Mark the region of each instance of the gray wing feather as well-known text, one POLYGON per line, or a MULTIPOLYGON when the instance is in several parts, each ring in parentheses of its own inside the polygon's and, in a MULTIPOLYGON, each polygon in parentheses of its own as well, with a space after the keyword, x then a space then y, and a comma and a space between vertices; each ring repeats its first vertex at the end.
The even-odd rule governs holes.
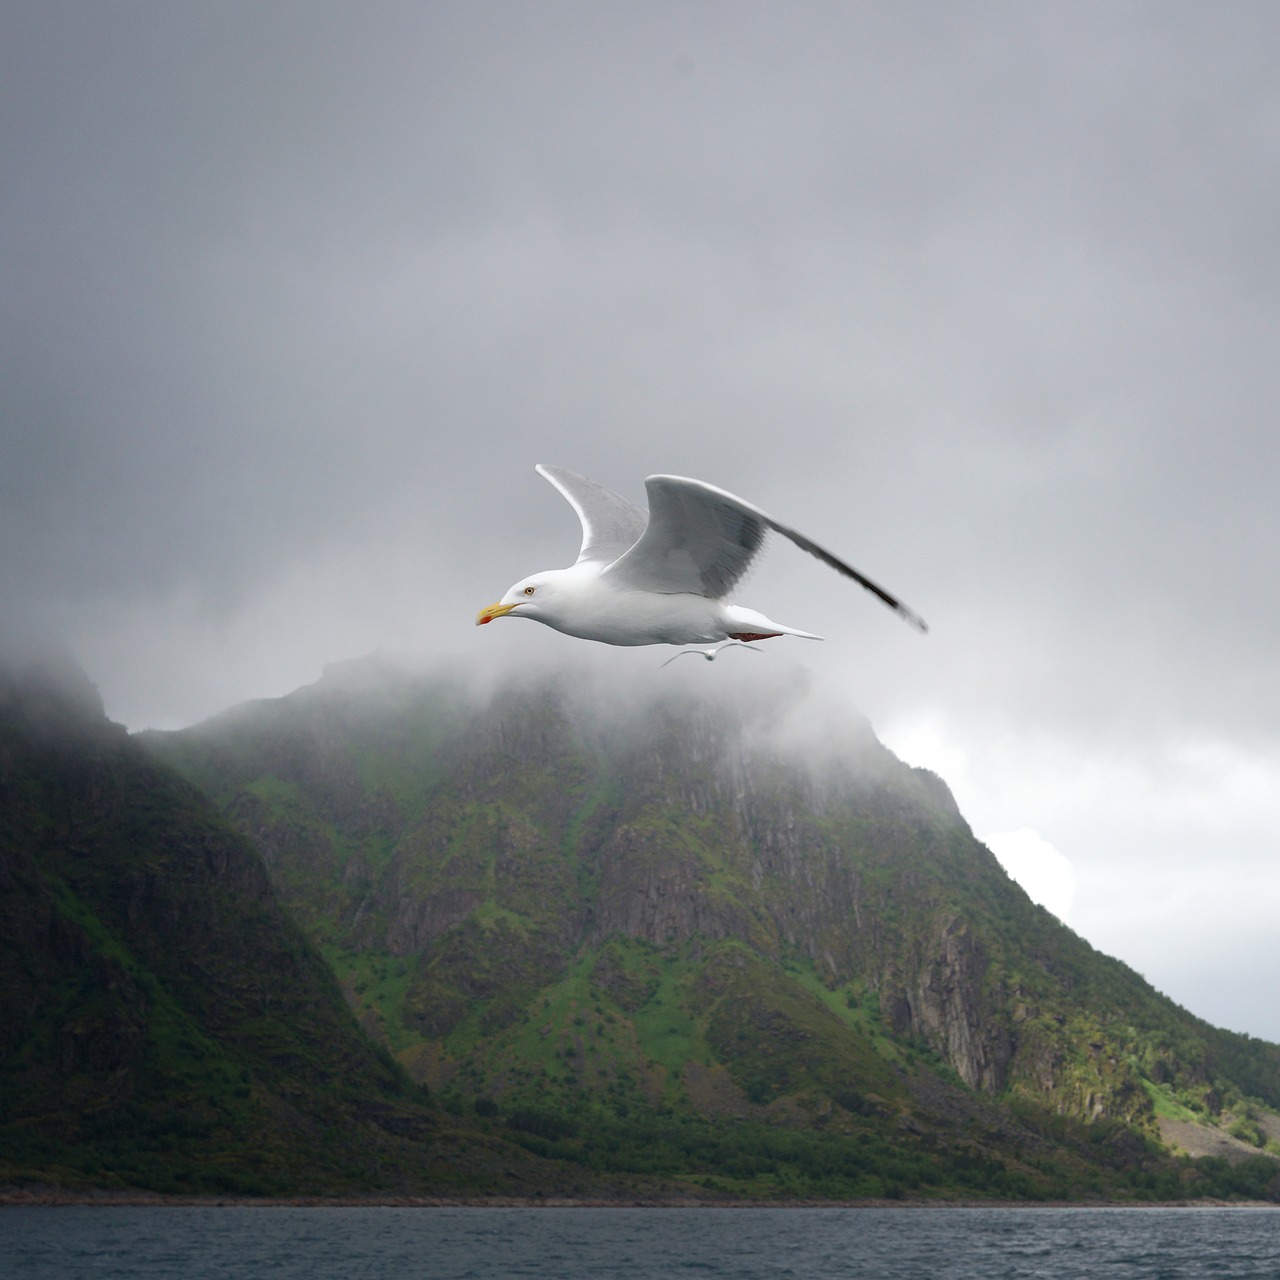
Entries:
POLYGON ((608 572, 635 588, 664 593, 691 593, 719 599, 736 585, 764 544, 769 525, 768 518, 734 496, 698 481, 679 477, 657 475, 646 479, 650 515, 644 535, 608 572))
POLYGON ((648 525, 638 542, 607 571, 628 584, 644 590, 669 593, 686 592, 716 598, 726 595, 740 580, 763 547, 768 531, 777 532, 843 575, 859 583, 919 630, 928 630, 923 620, 886 590, 813 541, 736 496, 701 481, 675 476, 655 475, 646 480, 650 508, 648 525))
POLYGON ((577 563, 585 560, 611 563, 634 545, 644 532, 648 518, 634 504, 591 480, 566 469, 537 464, 536 470, 556 488, 575 510, 582 526, 582 541, 577 563))

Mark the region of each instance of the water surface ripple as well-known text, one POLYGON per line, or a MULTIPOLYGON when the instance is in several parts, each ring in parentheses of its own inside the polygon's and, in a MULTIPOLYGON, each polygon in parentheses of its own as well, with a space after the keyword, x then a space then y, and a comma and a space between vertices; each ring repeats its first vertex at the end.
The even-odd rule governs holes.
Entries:
POLYGON ((192 1280, 235 1275, 323 1280, 360 1276, 364 1280, 611 1280, 616 1277, 841 1280, 1077 1280, 1276 1280, 1280 1275, 1280 1212, 1264 1208, 1176 1209, 756 1209, 315 1208, 238 1206, 234 1207, 13 1207, 0 1209, 0 1274, 19 1280, 52 1280, 175 1277, 192 1280))

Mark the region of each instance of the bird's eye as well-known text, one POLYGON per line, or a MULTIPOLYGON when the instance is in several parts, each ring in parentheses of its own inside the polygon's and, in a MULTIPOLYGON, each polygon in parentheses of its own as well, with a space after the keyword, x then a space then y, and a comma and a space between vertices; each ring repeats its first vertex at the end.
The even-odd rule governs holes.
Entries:
POLYGON ((535 592, 535 588, 532 586, 527 586, 524 590, 524 594, 527 596, 532 596, 535 592))

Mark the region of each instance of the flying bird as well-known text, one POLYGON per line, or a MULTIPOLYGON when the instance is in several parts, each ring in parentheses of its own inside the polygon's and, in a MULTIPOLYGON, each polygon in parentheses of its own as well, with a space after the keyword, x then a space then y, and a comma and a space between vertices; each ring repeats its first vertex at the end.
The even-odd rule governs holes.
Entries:
POLYGON ((571 636, 621 646, 745 643, 785 635, 817 640, 821 636, 776 622, 753 610, 723 602, 762 550, 768 533, 773 530, 867 589, 921 632, 928 630, 923 620, 890 593, 823 548, 746 501, 703 481, 671 475, 654 475, 647 478, 648 516, 623 497, 572 471, 538 464, 535 470, 556 487, 574 509, 582 525, 582 545, 576 562, 568 568, 542 571, 518 581, 498 602, 478 612, 476 626, 504 616, 533 619, 571 636))
POLYGON ((708 661, 712 661, 725 649, 735 647, 741 647, 748 652, 756 653, 760 651, 751 649, 749 644, 735 640, 727 640, 722 643, 706 648, 685 648, 663 662, 662 667, 669 665, 680 657, 688 655, 696 655, 704 657, 708 661))

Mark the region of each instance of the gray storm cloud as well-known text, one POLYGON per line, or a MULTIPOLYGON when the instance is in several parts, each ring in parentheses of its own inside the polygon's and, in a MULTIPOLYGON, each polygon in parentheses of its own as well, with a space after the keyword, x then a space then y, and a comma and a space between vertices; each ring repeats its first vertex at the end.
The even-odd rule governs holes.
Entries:
MULTIPOLYGON (((4 632, 51 634, 78 654, 118 720, 169 726, 311 681, 325 663, 387 646, 484 666, 543 661, 566 637, 470 627, 476 610, 529 571, 572 562, 577 522, 531 468, 536 461, 570 467, 641 501, 645 474, 667 471, 706 479, 764 507, 903 595, 933 627, 923 642, 794 548, 776 545, 738 598, 831 638, 797 656, 861 707, 895 748, 948 776, 976 830, 1035 830, 1072 863, 1078 887, 1073 925, 1159 979, 1167 938, 1193 928, 1182 906, 1130 930, 1094 901, 1154 884, 1150 868, 1200 886, 1231 847, 1231 876, 1273 907, 1280 720, 1276 372, 1280 10, 1269 4, 591 4, 76 3, 9 3, 0 40, 0 226, 4 265, 0 460, 0 595, 4 632), (1084 784, 1102 763, 1133 784, 1129 803, 1084 784), (1265 782, 1239 823, 1221 808, 1255 775, 1265 782)), ((1196 956, 1225 990, 1262 952, 1223 961, 1215 943, 1196 956)), ((620 672, 655 655, 608 656, 620 672)))

